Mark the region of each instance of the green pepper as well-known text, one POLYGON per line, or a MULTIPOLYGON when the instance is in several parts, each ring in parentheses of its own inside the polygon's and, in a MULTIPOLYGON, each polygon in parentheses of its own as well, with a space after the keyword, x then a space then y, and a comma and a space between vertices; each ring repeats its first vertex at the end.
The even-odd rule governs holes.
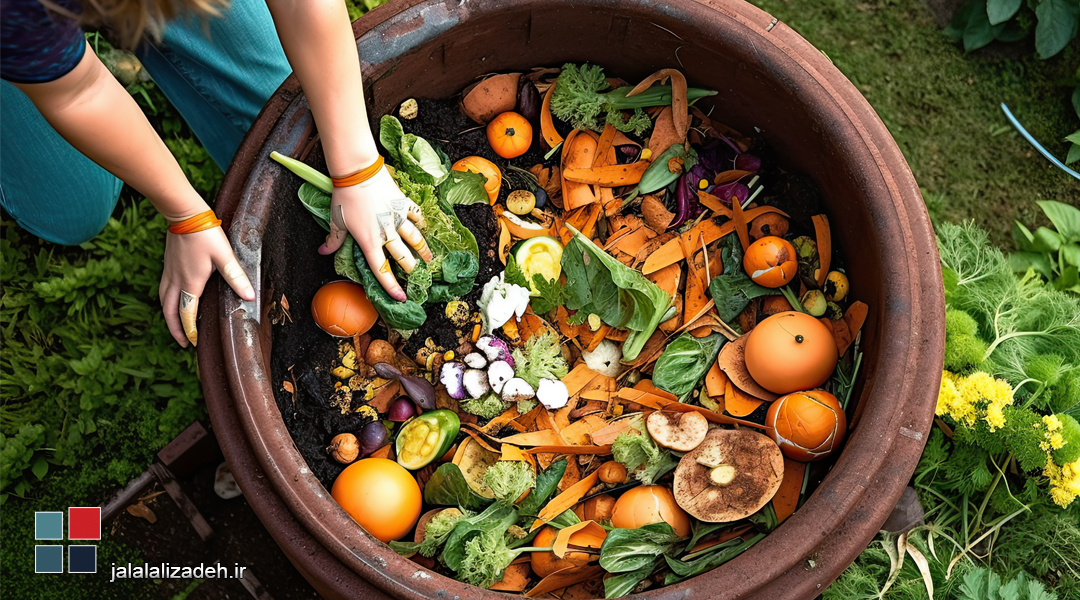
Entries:
POLYGON ((440 409, 426 412, 411 419, 403 424, 395 440, 395 450, 398 464, 410 470, 418 470, 438 459, 448 452, 453 445, 460 429, 460 420, 455 412, 445 409, 440 409))

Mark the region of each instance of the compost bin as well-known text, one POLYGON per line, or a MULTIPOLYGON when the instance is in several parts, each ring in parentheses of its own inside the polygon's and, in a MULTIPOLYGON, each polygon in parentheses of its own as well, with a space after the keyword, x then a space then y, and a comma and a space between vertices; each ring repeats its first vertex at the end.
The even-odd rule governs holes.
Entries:
MULTIPOLYGON (((855 293, 871 307, 861 343, 865 354, 857 395, 859 419, 845 449, 821 485, 793 516, 757 545, 721 567, 685 582, 643 593, 642 598, 715 598, 719 596, 762 599, 813 598, 840 574, 873 537, 894 506, 919 460, 936 404, 944 344, 944 298, 934 234, 917 185, 896 143, 868 103, 826 57, 779 20, 740 0, 395 0, 354 23, 370 113, 376 119, 410 97, 449 98, 481 74, 588 60, 633 81, 666 66, 681 68, 690 82, 720 91, 701 106, 737 130, 760 130, 787 166, 811 175, 822 191, 835 242, 846 257, 855 293)), ((258 301, 243 302, 219 280, 207 287, 200 324, 199 364, 210 416, 225 455, 249 503, 297 568, 324 597, 493 598, 504 594, 472 587, 428 570, 400 556, 356 526, 312 473, 295 447, 275 401, 270 364, 273 329, 266 311, 284 293, 296 315, 307 311, 312 273, 333 273, 328 259, 314 252, 324 235, 296 198, 297 180, 267 156, 274 150, 305 160, 320 153, 314 123, 296 79, 290 76, 272 98, 245 139, 225 179, 216 206, 239 257, 258 291, 258 301)))

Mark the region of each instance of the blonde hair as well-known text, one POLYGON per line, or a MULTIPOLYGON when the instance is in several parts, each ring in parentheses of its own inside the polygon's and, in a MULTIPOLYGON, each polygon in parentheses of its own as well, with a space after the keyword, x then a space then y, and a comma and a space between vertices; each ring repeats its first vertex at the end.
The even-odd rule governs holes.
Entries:
POLYGON ((198 17, 203 19, 220 16, 229 5, 229 0, 79 0, 82 8, 81 14, 77 14, 56 4, 53 0, 38 0, 46 8, 60 14, 74 19, 82 25, 105 27, 112 32, 115 43, 129 49, 134 48, 146 33, 156 40, 160 40, 165 22, 180 15, 189 15, 198 17))

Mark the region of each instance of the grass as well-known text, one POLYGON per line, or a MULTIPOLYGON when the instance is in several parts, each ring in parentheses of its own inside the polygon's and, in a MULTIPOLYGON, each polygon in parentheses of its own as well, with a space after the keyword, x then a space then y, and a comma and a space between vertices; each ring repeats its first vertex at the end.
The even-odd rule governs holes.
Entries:
MULTIPOLYGON (((186 592, 183 586, 133 580, 110 586, 99 579, 33 576, 33 511, 99 504, 108 494, 145 469, 156 451, 192 420, 205 416, 193 352, 181 350, 168 336, 157 300, 165 224, 145 200, 126 189, 116 213, 101 236, 79 248, 65 248, 43 243, 6 220, 0 227, 0 397, 0 492, 4 493, 0 522, 4 551, 0 560, 0 597, 169 597, 186 592)), ((997 105, 1004 100, 1032 133, 1058 156, 1065 156, 1064 136, 1078 128, 1068 100, 1080 54, 1076 43, 1051 61, 1040 61, 1027 54, 1017 60, 965 54, 937 28, 930 14, 915 0, 872 1, 818 0, 762 0, 758 3, 825 51, 866 96, 895 137, 908 160, 936 219, 974 219, 991 232, 996 243, 1008 246, 1012 219, 1037 224, 1035 200, 1054 199, 1080 205, 1080 184, 1050 166, 1009 129, 997 105)), ((222 175, 152 84, 133 91, 198 190, 212 200, 222 175)), ((138 560, 138 550, 109 541, 107 534, 99 547, 99 564, 138 560)), ((346 0, 355 17, 381 0, 346 0)))
POLYGON ((1079 84, 1080 44, 1076 40, 1060 54, 1047 61, 1036 59, 1032 50, 1022 50, 1020 58, 1004 58, 981 52, 967 55, 938 28, 930 12, 917 0, 754 0, 756 4, 781 20, 827 54, 866 97, 896 140, 908 161, 935 220, 973 220, 990 232, 992 242, 1010 248, 1012 220, 1043 224, 1035 200, 1056 200, 1080 206, 1080 182, 1049 164, 1010 127, 998 104, 1004 101, 1033 135, 1054 154, 1063 159, 1068 151, 1063 138, 1080 127, 1070 103, 1072 88, 1079 84))

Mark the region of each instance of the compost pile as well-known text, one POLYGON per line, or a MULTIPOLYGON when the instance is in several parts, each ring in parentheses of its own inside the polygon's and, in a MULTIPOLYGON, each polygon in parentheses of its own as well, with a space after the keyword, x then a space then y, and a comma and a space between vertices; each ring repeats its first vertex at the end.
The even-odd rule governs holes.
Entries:
MULTIPOLYGON (((633 87, 593 65, 569 65, 487 77, 451 100, 409 100, 379 121, 379 140, 399 187, 420 207, 433 260, 395 269, 409 300, 396 303, 383 291, 351 238, 334 257, 334 269, 348 280, 311 290, 313 318, 328 334, 287 373, 274 374, 295 407, 285 420, 311 468, 360 526, 404 556, 465 583, 537 597, 615 597, 688 579, 735 558, 791 516, 832 464, 848 431, 848 411, 860 364, 859 333, 869 308, 855 299, 831 242, 829 222, 810 176, 784 171, 761 135, 751 139, 719 122, 703 107, 714 92, 689 87, 679 70, 663 69, 633 87)), ((306 165, 274 155, 306 180, 299 198, 325 228, 329 212, 329 180, 306 165)))

